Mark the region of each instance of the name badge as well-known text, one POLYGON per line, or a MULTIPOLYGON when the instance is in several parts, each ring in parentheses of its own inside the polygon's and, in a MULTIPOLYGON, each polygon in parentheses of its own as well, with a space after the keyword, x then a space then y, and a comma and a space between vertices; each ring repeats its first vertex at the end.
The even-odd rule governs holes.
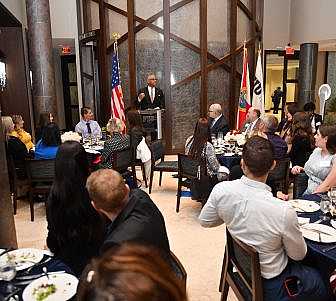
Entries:
POLYGON ((320 161, 320 165, 319 163, 320 167, 330 167, 331 166, 331 162, 329 161, 324 160, 320 161))

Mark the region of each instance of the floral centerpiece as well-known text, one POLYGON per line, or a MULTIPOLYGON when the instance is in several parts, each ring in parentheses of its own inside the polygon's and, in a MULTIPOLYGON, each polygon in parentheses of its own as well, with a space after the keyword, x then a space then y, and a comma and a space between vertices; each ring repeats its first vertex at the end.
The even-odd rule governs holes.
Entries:
POLYGON ((239 146, 244 145, 246 141, 245 136, 245 135, 236 130, 234 130, 227 133, 224 138, 225 141, 230 142, 230 141, 237 142, 237 143, 239 146))
POLYGON ((74 141, 81 142, 82 137, 76 132, 68 131, 70 132, 65 132, 65 133, 61 135, 61 140, 63 144, 66 141, 74 141))

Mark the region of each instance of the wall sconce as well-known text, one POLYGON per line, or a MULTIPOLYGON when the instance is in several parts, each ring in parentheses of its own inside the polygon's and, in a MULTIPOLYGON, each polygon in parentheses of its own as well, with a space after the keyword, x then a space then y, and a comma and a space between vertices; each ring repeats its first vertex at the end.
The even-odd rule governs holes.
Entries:
POLYGON ((1 59, 0 60, 0 90, 3 91, 6 86, 7 79, 6 74, 6 66, 5 62, 1 59))

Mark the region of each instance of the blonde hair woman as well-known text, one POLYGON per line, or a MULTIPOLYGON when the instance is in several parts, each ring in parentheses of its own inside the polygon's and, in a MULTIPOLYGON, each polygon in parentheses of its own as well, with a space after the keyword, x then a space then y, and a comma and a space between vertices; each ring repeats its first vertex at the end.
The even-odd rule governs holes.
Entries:
POLYGON ((12 136, 12 134, 14 130, 14 124, 12 118, 9 116, 3 116, 2 119, 2 126, 6 141, 6 148, 7 156, 9 155, 13 157, 14 162, 17 161, 21 161, 25 159, 28 155, 27 149, 25 145, 18 137, 12 136))
POLYGON ((34 144, 32 142, 31 135, 23 129, 24 121, 21 115, 13 115, 12 118, 14 125, 14 129, 11 134, 11 135, 16 137, 20 139, 25 145, 28 151, 32 149, 34 146, 34 144))
POLYGON ((130 147, 130 139, 128 135, 124 135, 123 132, 125 127, 123 123, 120 119, 113 117, 108 122, 106 127, 108 132, 110 133, 111 138, 104 142, 104 148, 102 152, 101 165, 102 168, 112 168, 112 155, 116 152, 130 147))

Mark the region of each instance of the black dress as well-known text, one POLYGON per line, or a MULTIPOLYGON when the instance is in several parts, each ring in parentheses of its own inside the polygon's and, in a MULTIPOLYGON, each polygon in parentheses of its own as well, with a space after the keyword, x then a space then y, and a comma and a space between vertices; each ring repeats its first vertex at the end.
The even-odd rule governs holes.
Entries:
POLYGON ((289 154, 292 164, 292 166, 296 166, 297 165, 303 167, 308 160, 314 148, 313 148, 311 140, 309 136, 298 135, 294 137, 292 141, 292 146, 291 150, 289 154))

